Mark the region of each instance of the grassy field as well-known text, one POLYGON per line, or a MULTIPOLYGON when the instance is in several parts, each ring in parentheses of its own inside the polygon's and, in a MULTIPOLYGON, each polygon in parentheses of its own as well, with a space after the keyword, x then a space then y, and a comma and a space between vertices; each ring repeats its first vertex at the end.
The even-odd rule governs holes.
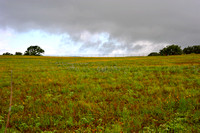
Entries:
POLYGON ((106 132, 104 133, 117 132, 200 132, 200 55, 191 55, 152 57, 119 57, 113 58, 109 57, 105 58, 101 57, 97 58, 65 57, 46 57, 24 56, 0 56, 0 132, 4 132, 7 119, 9 105, 11 82, 11 69, 13 74, 13 102, 12 106, 9 130, 11 132, 106 132))

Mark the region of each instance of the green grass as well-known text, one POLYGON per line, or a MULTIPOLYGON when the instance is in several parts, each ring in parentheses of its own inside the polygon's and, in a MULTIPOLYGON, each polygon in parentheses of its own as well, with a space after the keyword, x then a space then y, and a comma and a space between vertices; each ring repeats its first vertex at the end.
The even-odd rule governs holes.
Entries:
POLYGON ((105 58, 57 57, 14 56, 0 56, 0 132, 5 129, 9 105, 10 87, 10 70, 13 70, 13 103, 11 113, 10 124, 9 128, 10 132, 75 132, 169 132, 200 132, 200 55, 191 55, 152 57, 127 57, 105 58))

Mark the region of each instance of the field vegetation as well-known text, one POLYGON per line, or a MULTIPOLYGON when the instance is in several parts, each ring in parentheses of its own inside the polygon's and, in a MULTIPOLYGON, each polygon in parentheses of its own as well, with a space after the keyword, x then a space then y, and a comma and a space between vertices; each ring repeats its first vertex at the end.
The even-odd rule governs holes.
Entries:
POLYGON ((12 71, 13 100, 11 114, 8 131, 13 132, 106 132, 104 133, 117 132, 200 132, 200 55, 194 54, 189 55, 169 56, 139 57, 86 57, 56 57, 34 56, 0 56, 0 133, 5 130, 9 106, 11 82, 11 69, 12 71))

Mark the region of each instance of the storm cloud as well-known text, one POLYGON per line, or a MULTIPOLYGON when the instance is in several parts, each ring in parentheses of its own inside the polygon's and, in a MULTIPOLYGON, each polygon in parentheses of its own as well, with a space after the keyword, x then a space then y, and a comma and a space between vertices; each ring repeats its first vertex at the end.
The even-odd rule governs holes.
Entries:
POLYGON ((191 45, 200 44, 200 1, 198 0, 119 0, 0 0, 0 29, 11 28, 18 32, 25 32, 36 29, 42 30, 50 33, 59 34, 68 33, 73 41, 82 43, 80 50, 91 48, 97 49, 101 53, 115 53, 115 51, 124 51, 121 53, 137 53, 141 52, 146 53, 157 50, 168 44, 177 44, 183 47, 191 45), (94 40, 95 36, 104 33, 109 35, 106 42, 99 38, 94 40), (83 36, 87 36, 89 33, 90 37, 83 38, 83 36))

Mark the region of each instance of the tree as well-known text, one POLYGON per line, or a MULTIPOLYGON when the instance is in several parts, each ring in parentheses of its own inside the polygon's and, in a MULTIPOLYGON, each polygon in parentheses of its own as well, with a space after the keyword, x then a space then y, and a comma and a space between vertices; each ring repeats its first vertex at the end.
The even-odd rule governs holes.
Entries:
POLYGON ((22 53, 20 52, 16 52, 15 55, 22 55, 22 53))
POLYGON ((2 54, 5 55, 14 55, 8 52, 2 54))
POLYGON ((148 55, 149 56, 159 56, 160 54, 156 52, 153 52, 148 55))
POLYGON ((168 46, 164 48, 162 50, 161 49, 159 53, 161 54, 159 55, 181 55, 183 53, 181 48, 179 47, 181 46, 175 45, 174 44, 169 46, 168 46))
POLYGON ((27 51, 25 51, 24 55, 30 55, 39 56, 43 53, 46 52, 38 46, 31 46, 27 48, 27 51))
POLYGON ((200 45, 197 45, 193 46, 188 46, 188 47, 183 49, 183 53, 185 54, 189 54, 193 53, 200 54, 200 45))

